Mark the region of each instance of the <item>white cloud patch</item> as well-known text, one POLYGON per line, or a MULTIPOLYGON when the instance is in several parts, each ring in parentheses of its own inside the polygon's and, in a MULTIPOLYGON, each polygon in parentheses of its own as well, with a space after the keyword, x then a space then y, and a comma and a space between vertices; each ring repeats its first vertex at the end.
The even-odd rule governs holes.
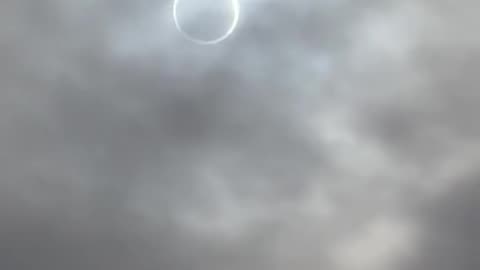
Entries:
POLYGON ((413 228, 401 221, 386 217, 380 217, 371 221, 364 226, 357 228, 357 231, 348 236, 335 246, 332 250, 331 255, 338 269, 351 270, 363 270, 372 269, 370 270, 390 269, 394 266, 397 260, 413 252, 416 244, 415 240, 416 236, 413 228))

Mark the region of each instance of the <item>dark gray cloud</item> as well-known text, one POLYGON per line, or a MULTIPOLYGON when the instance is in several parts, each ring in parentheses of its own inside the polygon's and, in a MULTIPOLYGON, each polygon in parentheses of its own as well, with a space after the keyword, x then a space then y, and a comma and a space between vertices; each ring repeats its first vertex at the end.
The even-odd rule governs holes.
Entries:
POLYGON ((406 269, 449 269, 453 268, 466 269, 476 269, 480 264, 478 257, 480 247, 478 243, 479 227, 480 220, 478 214, 478 210, 479 202, 478 198, 479 184, 477 173, 473 172, 463 177, 458 184, 446 193, 432 199, 418 208, 417 217, 421 224, 421 243, 418 249, 420 251, 409 259, 406 269))
POLYGON ((476 193, 478 180, 472 174, 478 161, 478 125, 475 120, 478 104, 476 71, 479 39, 474 35, 477 24, 474 1, 296 1, 240 0, 242 11, 239 27, 229 39, 215 46, 199 46, 184 39, 174 28, 170 1, 5 1, 0 1, 0 177, 0 268, 5 269, 300 269, 474 269, 478 264, 476 193))

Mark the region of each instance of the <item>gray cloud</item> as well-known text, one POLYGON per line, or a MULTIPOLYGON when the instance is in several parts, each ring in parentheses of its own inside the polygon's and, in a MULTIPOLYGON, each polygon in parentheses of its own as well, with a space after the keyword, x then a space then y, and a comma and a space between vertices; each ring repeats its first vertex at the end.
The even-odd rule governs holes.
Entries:
POLYGON ((475 237, 477 222, 475 193, 477 180, 470 176, 478 161, 476 111, 478 99, 475 93, 478 38, 474 36, 476 23, 474 1, 279 1, 241 0, 242 16, 238 29, 228 40, 215 46, 198 46, 187 41, 173 28, 170 1, 0 1, 0 57, 0 111, 0 269, 243 269, 347 269, 472 269, 477 265, 475 237))

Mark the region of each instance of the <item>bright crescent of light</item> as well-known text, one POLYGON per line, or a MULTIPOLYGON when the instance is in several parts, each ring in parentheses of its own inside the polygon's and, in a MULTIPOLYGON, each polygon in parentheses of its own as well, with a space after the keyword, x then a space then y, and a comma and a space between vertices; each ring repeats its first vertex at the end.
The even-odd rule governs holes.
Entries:
MULTIPOLYGON (((203 45, 209 45, 216 44, 228 38, 233 32, 237 26, 239 19, 240 8, 239 5, 239 0, 231 0, 232 4, 233 17, 232 22, 228 30, 221 36, 215 39, 209 40, 204 40, 193 37, 183 30, 178 21, 177 14, 177 7, 179 0, 174 0, 173 9, 173 17, 175 25, 179 32, 180 32, 189 40, 195 43, 203 45)), ((183 1, 189 1, 185 0, 183 1)))

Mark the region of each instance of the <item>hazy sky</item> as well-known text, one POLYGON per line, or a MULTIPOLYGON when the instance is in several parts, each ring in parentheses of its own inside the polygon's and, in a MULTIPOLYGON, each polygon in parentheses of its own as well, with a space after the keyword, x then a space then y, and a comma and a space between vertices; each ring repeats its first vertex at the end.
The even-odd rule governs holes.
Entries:
MULTIPOLYGON (((0 269, 7 270, 353 270, 480 270, 480 108, 480 71, 479 1, 467 0, 239 0, 241 10, 238 28, 225 42, 212 46, 201 46, 187 40, 174 28, 171 0, 0 0, 0 269)), ((191 2, 182 14, 195 34, 208 36, 226 28, 211 26, 213 18, 188 18, 208 2, 216 13, 212 0, 179 0, 191 2)))

